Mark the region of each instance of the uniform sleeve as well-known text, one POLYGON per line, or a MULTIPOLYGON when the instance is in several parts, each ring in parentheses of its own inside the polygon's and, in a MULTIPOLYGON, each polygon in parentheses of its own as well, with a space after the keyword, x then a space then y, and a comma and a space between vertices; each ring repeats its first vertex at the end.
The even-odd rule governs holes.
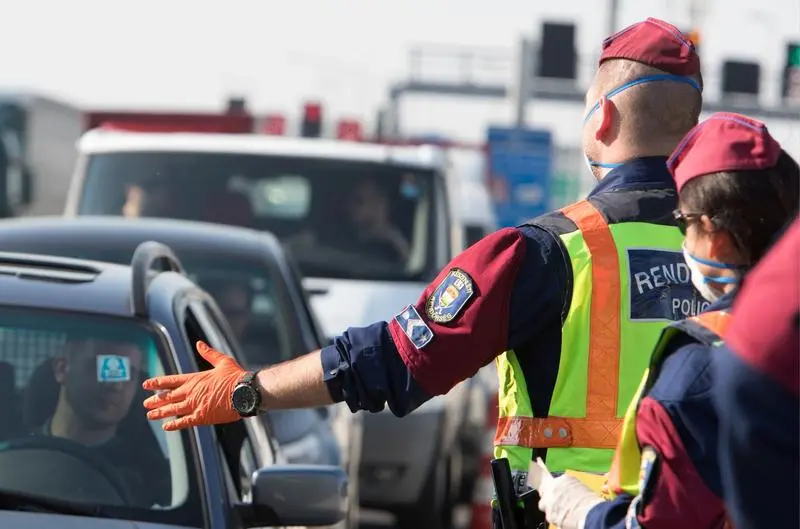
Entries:
POLYGON ((349 328, 321 353, 326 384, 335 402, 346 401, 351 410, 380 411, 387 405, 396 416, 403 416, 434 396, 444 394, 458 383, 470 377, 500 353, 527 341, 544 325, 558 324, 563 307, 567 281, 567 270, 560 245, 553 235, 539 227, 504 228, 480 241, 453 259, 424 291, 415 304, 398 308, 398 314, 388 322, 379 322, 363 328, 349 328))
POLYGON ((800 528, 800 512, 797 508, 797 499, 800 495, 797 470, 800 466, 800 447, 797 433, 800 429, 800 404, 798 398, 771 377, 754 368, 725 347, 715 352, 714 367, 718 382, 714 389, 719 418, 719 459, 726 504, 737 529, 753 529, 765 527, 780 529, 800 528))
POLYGON ((734 305, 732 321, 726 333, 726 346, 715 351, 713 365, 717 382, 713 390, 719 419, 719 458, 726 504, 737 529, 770 528, 795 528, 800 526, 800 515, 797 508, 797 499, 800 495, 800 478, 797 470, 800 465, 800 446, 797 433, 800 429, 800 356, 797 351, 800 340, 800 263, 800 220, 795 222, 773 248, 748 275, 734 305))
POLYGON ((674 352, 668 356, 661 368, 659 378, 640 404, 637 416, 637 435, 642 451, 640 493, 635 497, 624 495, 594 507, 587 516, 586 529, 617 529, 643 527, 649 529, 672 529, 676 527, 718 527, 725 514, 720 497, 716 455, 716 423, 710 393, 712 384, 709 348, 684 337, 669 346, 674 352))

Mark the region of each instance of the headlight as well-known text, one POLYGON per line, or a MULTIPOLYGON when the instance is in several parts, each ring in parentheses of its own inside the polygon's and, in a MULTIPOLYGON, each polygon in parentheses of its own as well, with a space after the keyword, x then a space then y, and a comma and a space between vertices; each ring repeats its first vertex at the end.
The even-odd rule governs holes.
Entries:
POLYGON ((313 432, 295 442, 282 444, 280 449, 290 464, 325 464, 325 449, 321 438, 317 433, 313 432))

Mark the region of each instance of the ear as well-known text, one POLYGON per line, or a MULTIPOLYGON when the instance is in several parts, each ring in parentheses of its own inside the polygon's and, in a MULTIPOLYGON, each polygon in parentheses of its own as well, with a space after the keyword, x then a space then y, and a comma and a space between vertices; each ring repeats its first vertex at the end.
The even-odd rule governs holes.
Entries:
POLYGON ((69 369, 69 361, 66 356, 58 356, 53 358, 52 363, 54 378, 59 384, 63 384, 67 376, 69 369))
POLYGON ((614 103, 604 96, 598 100, 599 107, 597 111, 599 115, 600 123, 595 133, 595 138, 599 141, 605 141, 608 137, 611 131, 614 115, 616 111, 614 103))
POLYGON ((730 263, 738 263, 738 252, 732 237, 727 230, 718 228, 708 216, 704 215, 700 219, 700 224, 703 232, 706 236, 708 242, 710 255, 717 260, 730 263))

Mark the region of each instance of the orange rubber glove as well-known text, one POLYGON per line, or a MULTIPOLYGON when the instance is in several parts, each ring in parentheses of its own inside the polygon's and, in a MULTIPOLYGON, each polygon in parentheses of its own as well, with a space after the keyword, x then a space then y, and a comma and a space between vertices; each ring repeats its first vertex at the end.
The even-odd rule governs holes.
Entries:
POLYGON ((162 425, 164 431, 170 431, 197 426, 230 423, 241 418, 232 406, 232 391, 247 372, 233 358, 210 347, 202 341, 198 341, 196 345, 197 352, 212 365, 212 369, 194 373, 160 376, 145 380, 142 385, 145 390, 162 391, 144 400, 144 407, 148 410, 147 419, 156 420, 172 417, 179 417, 162 425))

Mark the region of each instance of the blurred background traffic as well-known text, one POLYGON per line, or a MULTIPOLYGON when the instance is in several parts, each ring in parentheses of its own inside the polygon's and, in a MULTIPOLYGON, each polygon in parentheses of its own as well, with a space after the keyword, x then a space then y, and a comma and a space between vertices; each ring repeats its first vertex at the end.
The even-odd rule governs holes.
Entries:
MULTIPOLYGON (((800 2, 791 0, 755 3, 742 0, 566 0, 556 3, 405 0, 397 5, 356 0, 271 2, 142 1, 134 3, 29 1, 8 6, 0 42, 8 52, 0 76, 0 218, 20 218, 0 226, 0 249, 127 264, 141 241, 157 240, 170 246, 186 268, 186 273, 213 297, 234 336, 236 355, 251 366, 278 363, 326 344, 346 328, 386 320, 417 297, 453 255, 499 227, 512 226, 584 196, 594 183, 579 145, 585 93, 604 37, 648 15, 663 18, 681 27, 702 57, 706 114, 724 109, 762 119, 790 154, 800 158, 800 2)), ((434 398, 409 417, 399 419, 388 411, 351 415, 345 406, 270 414, 268 428, 286 462, 340 466, 350 478, 349 512, 342 525, 485 529, 490 492, 486 464, 494 431, 496 381, 490 366, 443 397, 434 398)), ((31 383, 17 375, 16 390, 31 383)))

